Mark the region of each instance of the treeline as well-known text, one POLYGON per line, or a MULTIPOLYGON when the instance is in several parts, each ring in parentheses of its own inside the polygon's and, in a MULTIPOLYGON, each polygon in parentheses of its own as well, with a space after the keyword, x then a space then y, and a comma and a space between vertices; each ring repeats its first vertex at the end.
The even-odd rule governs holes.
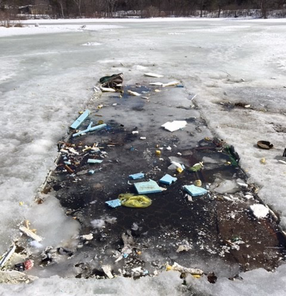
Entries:
POLYGON ((260 11, 261 17, 266 18, 269 11, 278 10, 286 10, 286 0, 0 0, 0 10, 16 14, 44 14, 50 17, 55 18, 86 17, 124 17, 131 16, 150 17, 187 16, 198 16, 202 17, 211 11, 215 17, 220 17, 223 11, 232 11, 234 16, 238 16, 236 11, 248 10, 255 9, 260 11))

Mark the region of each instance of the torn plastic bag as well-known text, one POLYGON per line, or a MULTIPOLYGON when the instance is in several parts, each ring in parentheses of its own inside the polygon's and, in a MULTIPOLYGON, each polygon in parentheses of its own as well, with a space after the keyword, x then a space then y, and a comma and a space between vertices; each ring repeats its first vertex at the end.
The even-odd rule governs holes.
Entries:
POLYGON ((119 196, 119 200, 120 200, 122 205, 127 207, 138 208, 144 208, 148 207, 152 204, 152 200, 146 196, 144 195, 136 195, 128 193, 124 194, 120 194, 119 196))
POLYGON ((123 78, 123 73, 118 73, 120 74, 114 74, 110 76, 107 76, 101 77, 99 81, 103 87, 105 87, 115 89, 120 89, 122 88, 123 78))

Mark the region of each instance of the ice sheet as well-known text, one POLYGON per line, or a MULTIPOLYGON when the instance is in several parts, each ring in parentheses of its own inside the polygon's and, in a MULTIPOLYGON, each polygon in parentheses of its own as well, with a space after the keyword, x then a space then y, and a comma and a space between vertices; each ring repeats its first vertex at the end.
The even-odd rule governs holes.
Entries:
MULTIPOLYGON (((4 252, 19 232, 17 224, 28 218, 39 235, 44 236, 43 245, 69 244, 77 232, 77 222, 67 218, 54 197, 38 194, 45 202, 40 205, 34 203, 34 199, 57 154, 55 143, 62 138, 80 110, 84 110, 86 101, 93 99, 92 87, 101 76, 123 72, 126 83, 152 82, 142 75, 147 72, 163 73, 167 82, 175 79, 182 82, 192 97, 197 94, 194 100, 172 96, 165 102, 158 100, 158 104, 175 104, 183 110, 193 104, 199 108, 198 118, 206 121, 213 132, 234 146, 241 157, 241 164, 253 181, 260 186, 259 196, 281 215, 282 226, 286 227, 285 165, 278 162, 286 146, 285 127, 285 80, 286 66, 284 61, 286 52, 285 20, 221 20, 154 19, 150 20, 72 20, 67 25, 66 20, 46 21, 29 21, 29 27, 7 29, 0 26, 0 60, 1 140, 0 146, 1 176, 0 188, 2 197, 1 210, 0 252, 4 252), (257 140, 267 140, 274 144, 274 149, 263 151, 256 147, 257 140), (226 108, 229 102, 250 104, 251 108, 226 108), (84 44, 99 44, 96 46, 81 46, 84 44), (261 157, 266 159, 265 165, 260 162, 261 157), (43 219, 47 215, 49 219, 43 219)), ((57 277, 41 279, 28 286, 11 286, 1 285, 0 289, 3 295, 56 295, 60 292, 71 295, 90 295, 90 291, 122 295, 134 294, 143 295, 181 295, 185 293, 180 290, 181 282, 178 274, 166 273, 157 278, 143 278, 140 282, 127 279, 117 279, 106 282, 63 279, 57 277)), ((260 269, 242 274, 243 281, 230 281, 223 277, 213 286, 204 278, 200 280, 188 279, 194 288, 209 295, 282 295, 286 284, 285 264, 272 273, 260 269)), ((201 138, 198 130, 191 135, 194 140, 201 138)))

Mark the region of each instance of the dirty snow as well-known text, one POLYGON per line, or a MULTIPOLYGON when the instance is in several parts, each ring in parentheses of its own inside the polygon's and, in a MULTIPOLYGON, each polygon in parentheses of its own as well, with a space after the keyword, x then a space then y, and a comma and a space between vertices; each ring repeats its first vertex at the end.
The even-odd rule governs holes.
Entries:
MULTIPOLYGON (((1 208, 0 253, 4 252, 19 233, 18 224, 25 219, 29 219, 31 224, 44 239, 39 248, 51 245, 72 245, 79 227, 77 222, 67 217, 52 194, 45 196, 45 202, 39 205, 34 203, 34 196, 41 198, 40 188, 57 155, 55 144, 65 136, 67 129, 78 113, 93 96, 93 86, 101 76, 122 72, 126 83, 142 82, 145 72, 162 73, 167 81, 177 80, 185 86, 191 98, 190 104, 195 103, 213 133, 234 146, 241 158, 241 165, 250 177, 249 181, 258 185, 260 198, 280 215, 282 228, 286 228, 285 178, 286 166, 278 160, 285 160, 282 155, 286 145, 286 101, 285 97, 286 83, 285 77, 286 71, 286 20, 202 20, 184 19, 116 20, 42 20, 22 22, 28 27, 18 28, 0 28, 0 85, 1 115, 0 172, 1 208), (269 150, 259 150, 255 144, 260 140, 270 141, 275 147, 269 150), (233 106, 237 102, 251 107, 233 106)), ((138 281, 120 278, 104 281, 65 279, 56 276, 50 277, 43 269, 42 278, 29 285, 0 285, 1 295, 89 295, 93 294, 142 295, 189 295, 190 291, 185 292, 179 288, 181 281, 177 272, 165 273, 156 278, 143 278, 138 281)), ((220 277, 215 285, 208 283, 206 278, 196 279, 188 277, 187 281, 194 291, 200 291, 205 295, 284 295, 286 280, 286 268, 284 264, 272 273, 260 269, 240 274, 243 280, 232 281, 220 277)), ((167 98, 180 106, 180 97, 167 98)))

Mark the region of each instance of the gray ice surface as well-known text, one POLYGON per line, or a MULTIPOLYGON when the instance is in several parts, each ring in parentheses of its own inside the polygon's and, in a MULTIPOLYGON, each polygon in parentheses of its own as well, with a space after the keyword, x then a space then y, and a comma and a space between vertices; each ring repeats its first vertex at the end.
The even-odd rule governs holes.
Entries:
MULTIPOLYGON (((147 21, 103 22, 86 23, 86 29, 54 34, 20 35, 0 38, 0 92, 1 108, 0 177, 1 207, 0 252, 3 253, 18 234, 18 223, 28 218, 35 229, 45 238, 44 244, 72 243, 78 228, 77 222, 68 219, 53 196, 44 205, 34 205, 34 199, 57 155, 55 143, 66 135, 67 128, 73 121, 78 111, 84 109, 86 104, 93 99, 93 87, 101 76, 123 72, 125 84, 150 81, 142 74, 149 72, 164 74, 158 81, 165 82, 177 80, 185 86, 188 96, 182 99, 170 96, 169 101, 157 104, 177 104, 183 108, 194 103, 198 106, 197 116, 205 119, 212 131, 236 146, 241 156, 243 168, 247 170, 253 182, 259 182, 262 198, 281 214, 281 220, 286 226, 285 185, 286 166, 276 164, 285 147, 286 71, 286 22, 227 20, 215 21, 207 20, 147 21), (261 138, 275 142, 275 149, 267 153, 254 148, 256 141, 261 138), (222 110, 221 103, 250 103, 251 109, 222 110), (266 156, 266 166, 262 165, 259 160, 266 156), (95 28, 104 25, 100 30, 95 28), (191 100, 196 93, 196 99, 191 100)), ((98 284, 98 290, 91 281, 67 284, 60 278, 44 279, 28 287, 2 286, 3 295, 59 295, 60 290, 67 295, 90 294, 90 287, 95 295, 101 291, 126 295, 134 288, 132 295, 183 295, 176 287, 180 284, 179 275, 163 275, 156 279, 145 279, 139 284, 133 285, 128 280, 118 279, 111 284, 98 284), (151 294, 149 287, 154 289, 151 294)), ((202 291, 202 295, 270 295, 283 295, 285 284, 285 265, 271 275, 273 285, 266 286, 267 272, 262 269, 241 275, 245 281, 236 283, 223 279, 213 286, 207 282, 190 280, 195 289, 202 291)), ((42 24, 47 28, 54 24, 42 24)))

